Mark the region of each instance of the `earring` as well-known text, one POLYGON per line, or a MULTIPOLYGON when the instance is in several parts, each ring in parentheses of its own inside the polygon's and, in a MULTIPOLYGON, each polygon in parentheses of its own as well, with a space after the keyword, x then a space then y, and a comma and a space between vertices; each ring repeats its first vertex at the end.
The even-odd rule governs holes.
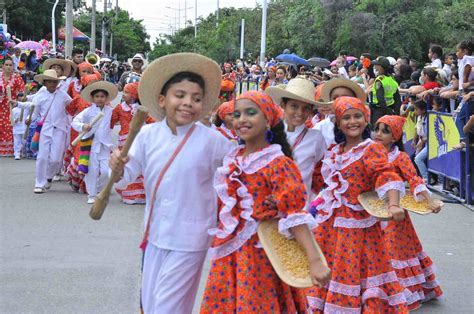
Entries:
POLYGON ((265 135, 267 142, 271 144, 273 140, 274 136, 274 135, 270 128, 268 128, 266 132, 266 135, 265 135))

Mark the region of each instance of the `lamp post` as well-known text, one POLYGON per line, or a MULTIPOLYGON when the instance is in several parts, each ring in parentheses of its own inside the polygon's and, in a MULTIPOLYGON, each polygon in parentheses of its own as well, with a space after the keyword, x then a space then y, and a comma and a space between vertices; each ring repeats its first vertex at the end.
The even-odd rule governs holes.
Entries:
POLYGON ((56 0, 53 6, 52 13, 52 32, 53 50, 55 53, 56 51, 56 33, 55 16, 55 11, 57 6, 59 2, 59 0, 56 0))
POLYGON ((266 29, 267 9, 267 0, 263 0, 262 3, 262 19, 261 38, 261 43, 260 62, 260 66, 263 68, 265 65, 265 61, 266 39, 266 29))

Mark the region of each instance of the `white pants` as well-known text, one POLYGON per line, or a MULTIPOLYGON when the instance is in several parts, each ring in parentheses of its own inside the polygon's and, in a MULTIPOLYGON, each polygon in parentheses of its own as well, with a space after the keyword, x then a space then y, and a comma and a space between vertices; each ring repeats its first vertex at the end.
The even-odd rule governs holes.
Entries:
POLYGON ((20 157, 23 148, 24 142, 23 138, 23 134, 13 134, 14 144, 14 154, 15 158, 20 157))
POLYGON ((40 135, 39 146, 36 162, 36 180, 35 187, 44 187, 46 183, 47 179, 51 179, 57 173, 61 166, 65 148, 65 143, 66 133, 63 131, 55 128, 53 131, 52 137, 42 134, 40 135))
POLYGON ((89 159, 88 172, 85 176, 84 179, 88 195, 91 197, 95 197, 102 189, 106 184, 108 180, 108 171, 109 173, 108 159, 110 156, 110 151, 103 149, 99 153, 91 152, 89 159))
POLYGON ((143 265, 142 286, 142 305, 145 314, 157 314, 161 313, 187 314, 191 314, 199 285, 201 274, 207 251, 192 252, 188 252, 160 249, 150 243, 148 243, 145 253, 143 265))

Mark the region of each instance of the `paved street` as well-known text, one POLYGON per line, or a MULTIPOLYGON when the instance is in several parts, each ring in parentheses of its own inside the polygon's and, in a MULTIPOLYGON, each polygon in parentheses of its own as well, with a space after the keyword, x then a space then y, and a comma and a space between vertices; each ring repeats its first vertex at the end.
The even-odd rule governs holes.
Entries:
MULTIPOLYGON (((141 227, 143 220, 143 206, 126 206, 121 204, 117 196, 113 195, 101 221, 94 221, 89 218, 85 195, 75 193, 63 182, 55 183, 48 193, 41 195, 33 195, 34 175, 34 160, 15 161, 10 158, 0 158, 0 203, 0 313, 138 313, 139 301, 139 275, 141 252, 138 248, 141 237, 141 227)), ((474 249, 473 213, 463 206, 450 204, 438 215, 418 216, 412 215, 425 249, 437 264, 438 276, 445 294, 443 299, 425 305, 416 313, 472 313, 474 289, 473 279, 474 249)))

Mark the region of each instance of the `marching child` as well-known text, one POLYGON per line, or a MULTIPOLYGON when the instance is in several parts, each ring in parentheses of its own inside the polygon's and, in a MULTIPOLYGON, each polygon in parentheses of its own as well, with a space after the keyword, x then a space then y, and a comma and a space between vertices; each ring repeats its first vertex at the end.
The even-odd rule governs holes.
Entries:
MULTIPOLYGON (((112 113, 111 124, 112 130, 118 122, 120 125, 120 130, 118 136, 118 148, 122 149, 128 135, 131 121, 139 105, 139 101, 138 92, 139 82, 135 82, 133 83, 129 83, 124 86, 123 93, 123 102, 115 107, 112 113)), ((133 182, 128 185, 126 189, 122 190, 117 189, 118 194, 121 196, 123 203, 128 204, 145 204, 145 193, 143 183, 143 177, 139 176, 136 182, 133 182)), ((156 122, 152 117, 147 117, 146 123, 151 123, 156 122)))
POLYGON ((31 120, 35 120, 38 116, 41 120, 37 123, 42 125, 40 128, 39 147, 36 162, 36 179, 34 193, 43 193, 50 188, 53 176, 59 171, 62 164, 63 155, 65 151, 67 131, 69 123, 66 110, 71 101, 69 95, 61 89, 57 89, 58 83, 66 77, 58 77, 55 69, 44 70, 44 73, 35 76, 34 80, 47 88, 41 92, 37 93, 33 99, 34 110, 33 115, 31 120))
POLYGON ((286 138, 291 147, 293 158, 299 168, 305 184, 308 197, 308 202, 313 199, 311 190, 312 182, 312 177, 315 166, 322 158, 327 148, 324 138, 319 130, 307 128, 304 123, 312 116, 313 108, 318 104, 314 100, 315 88, 312 82, 302 77, 297 77, 289 81, 285 89, 277 87, 269 87, 264 92, 271 97, 276 104, 279 104, 284 111, 284 123, 286 134, 286 138))
POLYGON ((120 158, 120 150, 115 150, 110 159, 110 167, 114 172, 123 173, 115 187, 122 189, 142 175, 146 193, 145 224, 145 235, 141 246, 144 250, 142 289, 142 304, 144 313, 191 313, 199 284, 203 265, 210 241, 207 230, 216 226, 217 208, 217 198, 212 184, 215 171, 222 163, 223 158, 230 150, 233 144, 214 130, 197 122, 211 111, 219 96, 221 77, 221 71, 217 63, 206 57, 191 53, 178 53, 159 58, 148 66, 141 79, 139 89, 139 99, 149 110, 152 117, 162 121, 143 126, 132 146, 126 159, 120 158))
MULTIPOLYGON (((433 262, 424 251, 407 211, 405 211, 405 219, 401 221, 391 221, 383 228, 384 238, 391 260, 392 265, 401 283, 412 292, 407 298, 410 311, 421 306, 421 303, 440 296, 442 292, 435 278, 433 262)), ((388 152, 388 159, 402 179, 409 183, 410 189, 416 200, 426 199, 431 210, 436 213, 440 211, 440 205, 431 198, 428 190, 422 178, 417 175, 416 170, 407 154, 399 149, 404 147, 401 142, 405 118, 398 116, 385 116, 376 121, 374 132, 374 140, 382 144, 388 152)))
POLYGON ((317 313, 337 312, 408 313, 407 304, 402 285, 398 281, 385 248, 379 221, 367 213, 361 206, 357 198, 359 194, 375 190, 381 198, 388 198, 388 208, 394 220, 399 221, 404 220, 404 212, 399 206, 399 195, 405 191, 404 184, 389 163, 385 149, 381 144, 373 142, 369 137, 370 133, 367 127, 370 120, 370 109, 358 98, 344 96, 336 99, 334 103, 337 131, 336 139, 342 140, 339 144, 329 148, 323 160, 320 175, 314 177, 319 188, 325 187, 321 194, 324 202, 318 205, 316 218, 318 225, 315 231, 316 240, 320 245, 332 272, 332 279, 327 287, 307 289, 308 299, 311 310, 317 313))
POLYGON ((79 171, 85 174, 84 180, 88 195, 87 204, 93 204, 98 191, 104 187, 108 179, 108 160, 113 147, 112 140, 112 131, 110 124, 113 110, 109 104, 117 95, 118 91, 114 84, 104 81, 100 81, 89 85, 81 91, 81 97, 92 105, 80 113, 73 119, 72 126, 77 132, 86 132, 82 137, 80 145, 79 171), (92 123, 99 114, 103 114, 103 116, 94 126, 92 123))
POLYGON ((14 156, 15 160, 20 160, 24 145, 24 141, 23 136, 27 127, 25 123, 26 123, 28 112, 25 108, 15 107, 12 112, 13 116, 14 123, 13 128, 14 152, 14 156))
POLYGON ((233 118, 234 100, 230 100, 232 101, 225 102, 220 105, 217 110, 214 124, 218 127, 216 129, 224 136, 229 140, 235 143, 239 142, 238 141, 238 137, 233 127, 233 118))
POLYGON ((224 158, 224 164, 215 174, 214 185, 218 195, 220 207, 218 227, 209 231, 216 236, 213 245, 209 252, 213 260, 201 308, 201 313, 305 313, 307 306, 303 290, 292 288, 282 282, 272 267, 264 250, 259 244, 257 229, 261 221, 275 218, 279 218, 279 232, 288 237, 293 235, 305 250, 310 261, 311 277, 314 284, 323 286, 328 282, 330 275, 329 268, 322 262, 322 257, 310 243, 312 235, 309 227, 314 227, 315 222, 312 216, 305 211, 306 196, 304 184, 296 164, 291 158, 291 149, 286 139, 280 110, 268 95, 261 92, 249 91, 241 95, 236 101, 234 111, 234 126, 240 138, 246 143, 237 147, 224 158), (276 204, 274 208, 266 206, 266 200, 269 195, 273 196, 276 204))

